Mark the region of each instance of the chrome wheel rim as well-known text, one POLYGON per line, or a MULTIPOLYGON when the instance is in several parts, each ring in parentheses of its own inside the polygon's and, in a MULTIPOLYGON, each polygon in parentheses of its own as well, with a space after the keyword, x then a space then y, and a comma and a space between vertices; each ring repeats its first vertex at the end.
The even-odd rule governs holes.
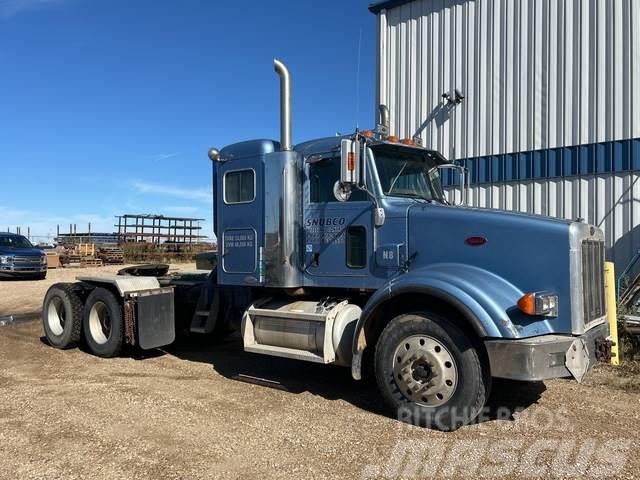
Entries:
POLYGON ((50 330, 54 335, 59 336, 64 332, 64 327, 66 319, 65 316, 65 310, 64 305, 62 301, 59 297, 53 297, 48 306, 47 311, 47 322, 50 330))
POLYGON ((445 403, 454 395, 458 382, 457 365, 452 355, 442 342, 432 337, 425 335, 413 335, 400 342, 394 353, 393 373, 395 381, 402 395, 409 400, 423 406, 436 407, 445 403))
POLYGON ((98 301, 91 308, 89 315, 89 327, 92 338, 96 343, 101 345, 106 343, 108 341, 111 331, 111 318, 107 307, 105 303, 98 301))

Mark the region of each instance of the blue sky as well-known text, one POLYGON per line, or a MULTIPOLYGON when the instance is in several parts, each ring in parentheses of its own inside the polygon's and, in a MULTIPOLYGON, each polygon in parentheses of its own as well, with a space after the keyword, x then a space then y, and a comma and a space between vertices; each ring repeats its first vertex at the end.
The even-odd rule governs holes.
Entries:
POLYGON ((288 65, 293 77, 294 142, 353 130, 358 120, 361 127, 373 127, 375 95, 375 16, 367 11, 367 0, 294 1, 116 0, 0 0, 0 229, 31 226, 32 234, 46 236, 55 233, 56 224, 76 223, 82 231, 90 220, 94 231, 113 231, 113 215, 128 213, 152 213, 206 218, 205 233, 211 234, 211 167, 206 155, 207 148, 252 138, 279 138, 278 78, 272 67, 273 56, 280 58, 288 65), (356 95, 358 47, 360 32, 362 36, 359 91, 356 95))

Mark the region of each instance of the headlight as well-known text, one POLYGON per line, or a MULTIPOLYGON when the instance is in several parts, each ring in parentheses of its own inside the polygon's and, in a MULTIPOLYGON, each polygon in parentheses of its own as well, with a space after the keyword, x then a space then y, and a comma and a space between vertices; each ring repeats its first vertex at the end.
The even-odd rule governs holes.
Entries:
POLYGON ((12 257, 10 256, 0 256, 0 264, 5 264, 12 263, 12 257))
POLYGON ((48 264, 47 263, 47 257, 46 255, 42 257, 41 258, 41 263, 44 265, 48 264))
POLYGON ((532 292, 526 294, 519 299, 517 303, 519 309, 523 312, 529 315, 533 315, 551 317, 557 317, 558 313, 558 295, 548 292, 532 292))

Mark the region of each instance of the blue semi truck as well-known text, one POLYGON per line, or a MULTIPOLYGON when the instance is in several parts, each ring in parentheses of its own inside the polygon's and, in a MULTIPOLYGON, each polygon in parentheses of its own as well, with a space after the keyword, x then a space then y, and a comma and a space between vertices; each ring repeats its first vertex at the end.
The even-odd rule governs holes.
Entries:
POLYGON ((534 381, 570 376, 580 381, 594 362, 610 357, 604 283, 605 250, 602 230, 584 223, 453 205, 443 190, 438 173, 445 168, 461 168, 446 161, 440 153, 420 147, 418 139, 398 139, 389 133, 388 110, 382 105, 375 130, 291 144, 291 78, 285 65, 275 60, 281 86, 281 140, 252 140, 208 151, 213 168, 214 224, 219 243, 218 267, 205 278, 189 275, 166 277, 117 276, 79 277, 77 283, 53 285, 43 305, 43 326, 49 342, 60 349, 75 345, 83 335, 90 352, 103 357, 118 355, 126 343, 145 349, 168 345, 181 330, 196 334, 223 335, 236 326, 247 352, 350 368, 354 380, 374 376, 382 398, 392 414, 420 425, 449 431, 474 420, 485 404, 494 378, 534 381))

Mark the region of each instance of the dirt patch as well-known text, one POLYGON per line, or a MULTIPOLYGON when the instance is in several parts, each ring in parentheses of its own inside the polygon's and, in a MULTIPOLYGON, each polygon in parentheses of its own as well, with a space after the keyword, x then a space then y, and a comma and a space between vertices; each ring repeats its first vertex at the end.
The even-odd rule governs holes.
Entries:
POLYGON ((59 271, 43 282, 0 282, 0 313, 21 315, 21 321, 0 329, 0 478, 95 479, 316 478, 468 478, 473 477, 520 478, 524 475, 541 478, 591 477, 636 478, 640 467, 640 393, 630 385, 639 380, 637 366, 596 368, 582 385, 566 380, 532 383, 496 382, 482 422, 447 434, 406 425, 387 415, 373 384, 352 381, 348 370, 244 353, 238 336, 217 343, 181 340, 167 349, 144 353, 136 352, 111 360, 98 359, 80 350, 58 351, 44 344, 38 313, 47 284, 71 279, 80 272, 59 271))
POLYGON ((599 365, 591 371, 585 382, 590 385, 597 385, 633 393, 640 393, 640 361, 622 362, 619 366, 605 365, 599 365))

